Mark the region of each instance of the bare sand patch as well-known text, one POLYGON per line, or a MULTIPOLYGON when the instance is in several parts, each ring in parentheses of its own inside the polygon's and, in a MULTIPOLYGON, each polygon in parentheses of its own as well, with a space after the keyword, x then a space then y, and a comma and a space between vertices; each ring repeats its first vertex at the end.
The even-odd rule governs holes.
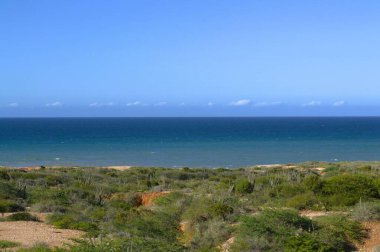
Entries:
POLYGON ((41 222, 19 221, 14 221, 10 222, 6 221, 4 222, 0 222, 0 240, 5 240, 20 243, 22 247, 30 247, 38 243, 42 243, 46 244, 51 247, 61 247, 66 244, 73 244, 72 238, 81 238, 84 234, 84 232, 76 230, 57 229, 47 224, 41 222))
POLYGON ((325 216, 331 214, 332 214, 332 212, 318 211, 304 210, 304 211, 299 212, 300 216, 306 217, 312 219, 316 217, 325 216))
POLYGON ((223 252, 230 252, 230 248, 233 243, 234 243, 235 239, 235 237, 232 237, 230 238, 220 246, 220 251, 223 252))
POLYGON ((108 166, 104 167, 101 168, 110 169, 121 171, 128 170, 133 166, 108 166))

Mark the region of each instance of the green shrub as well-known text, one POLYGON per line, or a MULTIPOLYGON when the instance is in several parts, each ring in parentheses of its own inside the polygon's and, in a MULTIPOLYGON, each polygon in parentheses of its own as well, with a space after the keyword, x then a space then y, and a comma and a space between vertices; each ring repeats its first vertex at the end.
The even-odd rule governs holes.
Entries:
POLYGON ((214 220, 208 221, 197 224, 193 229, 189 231, 193 234, 191 239, 190 246, 191 251, 220 251, 220 249, 216 249, 231 236, 231 228, 229 228, 223 220, 214 220))
POLYGON ((56 227, 56 228, 65 229, 74 229, 83 231, 87 232, 92 236, 96 235, 98 231, 98 227, 96 223, 94 222, 88 221, 78 220, 72 216, 64 214, 54 214, 49 216, 49 223, 56 227))
POLYGON ((366 236, 364 230, 358 222, 350 220, 343 216, 338 215, 319 217, 314 221, 304 217, 299 216, 296 211, 284 210, 265 210, 256 216, 246 216, 242 218, 241 223, 238 227, 236 235, 236 241, 232 246, 233 251, 315 251, 350 251, 354 250, 353 243, 360 243, 366 236))
POLYGON ((257 216, 244 216, 241 220, 241 224, 237 231, 237 243, 232 246, 233 251, 282 251, 286 245, 293 237, 307 232, 313 228, 312 221, 307 218, 299 216, 296 211, 286 210, 265 210, 257 216))
POLYGON ((185 210, 183 214, 182 219, 188 220, 191 222, 198 222, 206 220, 211 217, 210 216, 210 209, 214 202, 210 199, 206 197, 195 197, 197 198, 193 198, 189 205, 185 210))
POLYGON ((69 228, 76 223, 76 220, 72 217, 68 215, 62 214, 53 214, 48 217, 49 223, 56 227, 56 228, 67 229, 69 228))
POLYGON ((7 200, 0 200, 0 214, 2 215, 7 212, 13 212, 24 211, 24 207, 21 206, 14 202, 7 200))
POLYGON ((361 199, 379 198, 379 194, 373 182, 373 179, 370 177, 362 175, 340 175, 329 178, 324 182, 320 193, 324 196, 322 199, 326 205, 335 206, 351 206, 356 204, 361 199))
POLYGON ((334 175, 339 174, 340 169, 341 169, 339 164, 335 164, 337 165, 331 165, 324 169, 325 174, 326 173, 329 173, 329 175, 334 175))
POLYGON ((316 193, 320 192, 323 186, 323 184, 319 176, 317 175, 309 175, 304 178, 303 183, 307 189, 312 191, 312 192, 316 193))
POLYGON ((90 234, 94 234, 98 231, 98 227, 97 227, 96 223, 91 222, 79 221, 75 223, 74 223, 69 226, 70 229, 74 229, 84 231, 89 233, 90 234))
POLYGON ((294 236, 289 238, 286 242, 284 249, 285 252, 292 252, 296 251, 301 252, 322 251, 329 251, 327 247, 326 247, 317 240, 313 235, 307 234, 301 234, 303 235, 294 236))
POLYGON ((330 251, 352 251, 356 248, 353 243, 359 243, 368 236, 364 229, 359 222, 351 220, 344 216, 338 215, 328 215, 328 216, 315 217, 316 226, 318 227, 317 234, 316 238, 323 243, 325 247, 330 248, 330 251))
POLYGON ((319 202, 313 193, 309 192, 305 193, 295 196, 287 201, 286 206, 300 210, 311 209, 315 210, 319 210, 323 207, 319 204, 319 202))
POLYGON ((0 170, 0 179, 6 180, 10 180, 11 178, 6 170, 0 170))
POLYGON ((293 197, 305 192, 305 187, 301 184, 291 184, 285 183, 280 185, 272 190, 276 191, 276 196, 284 198, 288 198, 293 197))
POLYGON ((19 243, 5 240, 0 240, 0 249, 3 249, 12 248, 16 247, 20 245, 19 243))
POLYGON ((116 238, 114 239, 103 239, 99 242, 93 243, 86 241, 81 241, 78 245, 70 246, 69 252, 103 252, 108 251, 112 252, 125 251, 129 252, 130 251, 159 252, 182 252, 186 249, 178 243, 170 243, 158 239, 154 239, 143 237, 131 237, 133 238, 121 239, 116 238))
POLYGON ((235 185, 235 190, 237 193, 244 194, 252 193, 254 188, 254 185, 247 180, 245 179, 241 180, 239 180, 235 185))
POLYGON ((210 211, 214 216, 218 216, 221 217, 225 221, 228 215, 233 213, 233 208, 230 206, 226 204, 221 202, 218 202, 214 204, 210 207, 210 211))
POLYGON ((6 220, 13 221, 40 221, 36 216, 29 214, 31 213, 23 212, 19 212, 21 213, 16 213, 12 214, 6 218, 8 219, 6 220))
POLYGON ((65 252, 68 250, 56 248, 52 249, 46 244, 44 243, 38 243, 29 248, 22 248, 16 251, 19 252, 65 252))

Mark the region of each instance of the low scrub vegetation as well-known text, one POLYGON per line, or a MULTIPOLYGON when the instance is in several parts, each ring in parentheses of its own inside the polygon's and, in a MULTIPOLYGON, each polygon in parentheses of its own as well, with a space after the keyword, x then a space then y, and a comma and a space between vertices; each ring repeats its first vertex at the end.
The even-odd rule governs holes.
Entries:
POLYGON ((177 169, 136 167, 124 171, 95 168, 74 168, 66 167, 50 169, 46 168, 25 171, 21 169, 0 169, 0 221, 39 221, 30 211, 48 213, 47 221, 56 228, 84 230, 88 238, 65 248, 53 249, 42 246, 21 250, 27 251, 219 251, 227 246, 230 251, 351 251, 366 238, 366 233, 360 222, 376 220, 380 220, 380 163, 304 163, 280 167, 258 167, 235 169, 193 169, 189 168, 177 169), (299 211, 322 211, 327 215, 311 219, 300 215, 299 211))
POLYGON ((8 249, 13 248, 19 246, 19 244, 15 242, 4 240, 0 240, 0 249, 4 250, 5 252, 7 248, 8 249))

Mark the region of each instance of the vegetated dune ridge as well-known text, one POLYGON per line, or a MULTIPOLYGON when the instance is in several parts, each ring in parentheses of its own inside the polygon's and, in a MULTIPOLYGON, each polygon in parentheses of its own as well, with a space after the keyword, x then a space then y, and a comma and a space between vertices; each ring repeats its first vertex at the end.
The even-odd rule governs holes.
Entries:
POLYGON ((9 234, 44 228, 48 235, 61 235, 50 242, 45 236, 25 236, 26 242, 12 240, 12 235, 0 237, 0 240, 18 241, 24 246, 29 246, 37 242, 44 242, 51 246, 61 246, 72 238, 78 238, 82 233, 72 233, 82 229, 88 236, 96 239, 97 243, 84 245, 91 251, 121 251, 132 246, 135 251, 196 251, 203 250, 240 251, 265 250, 284 251, 314 251, 318 248, 348 251, 357 250, 366 251, 375 249, 379 244, 377 236, 380 217, 380 162, 321 163, 311 162, 299 164, 257 166, 237 169, 211 169, 131 167, 121 169, 93 167, 42 167, 31 169, 0 169, 0 209, 18 209, 22 211, 31 209, 38 212, 48 212, 47 223, 2 221, 8 226, 1 229, 9 234))

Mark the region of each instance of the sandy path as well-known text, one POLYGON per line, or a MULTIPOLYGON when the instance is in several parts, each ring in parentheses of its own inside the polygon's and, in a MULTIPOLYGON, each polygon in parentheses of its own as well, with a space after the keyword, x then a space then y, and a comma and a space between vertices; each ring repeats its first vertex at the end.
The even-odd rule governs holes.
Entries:
POLYGON ((376 222, 364 222, 363 225, 365 228, 369 230, 369 239, 365 240, 363 245, 361 246, 359 246, 359 251, 371 252, 376 251, 376 247, 380 247, 380 222, 378 221, 376 222))
POLYGON ((61 246, 67 243, 72 243, 71 238, 80 238, 84 233, 80 231, 75 230, 57 229, 51 226, 41 222, 19 221, 13 222, 0 222, 0 240, 6 240, 20 243, 23 247, 28 247, 32 246, 37 243, 44 243, 50 246, 50 247, 61 246))

